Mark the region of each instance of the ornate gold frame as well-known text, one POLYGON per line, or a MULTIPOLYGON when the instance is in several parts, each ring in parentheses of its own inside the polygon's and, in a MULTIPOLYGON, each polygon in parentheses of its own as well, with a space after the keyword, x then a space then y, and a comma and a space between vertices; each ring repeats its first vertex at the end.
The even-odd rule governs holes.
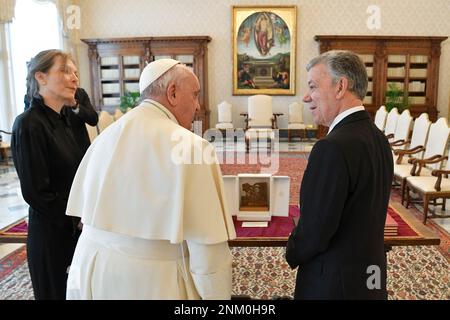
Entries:
POLYGON ((252 95, 256 94, 279 95, 295 95, 296 81, 296 57, 297 27, 296 23, 297 7, 293 6, 232 6, 232 31, 233 53, 233 95, 252 95), (265 30, 270 30, 264 36, 258 37, 261 27, 261 20, 265 19, 264 26, 265 30), (284 43, 286 39, 284 31, 287 26, 288 32, 289 46, 287 50, 284 43))

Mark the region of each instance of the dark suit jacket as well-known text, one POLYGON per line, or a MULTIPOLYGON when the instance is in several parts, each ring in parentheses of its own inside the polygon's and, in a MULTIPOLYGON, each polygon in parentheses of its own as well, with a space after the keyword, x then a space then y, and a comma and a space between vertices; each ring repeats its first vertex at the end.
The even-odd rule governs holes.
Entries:
POLYGON ((286 260, 292 268, 298 267, 295 295, 295 299, 386 299, 386 257, 384 249, 384 228, 393 174, 393 163, 392 154, 387 140, 382 132, 376 128, 366 111, 358 111, 346 117, 324 138, 316 143, 312 149, 307 167, 302 180, 300 195, 300 219, 289 238, 286 251, 286 260))

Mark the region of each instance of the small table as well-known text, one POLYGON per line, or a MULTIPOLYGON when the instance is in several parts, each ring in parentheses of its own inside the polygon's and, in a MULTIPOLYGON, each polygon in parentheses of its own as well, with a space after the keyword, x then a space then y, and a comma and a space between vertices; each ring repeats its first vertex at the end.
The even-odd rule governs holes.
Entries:
MULTIPOLYGON (((391 202, 390 205, 402 219, 417 235, 410 235, 384 236, 384 244, 387 252, 394 246, 411 246, 436 245, 440 245, 440 238, 435 232, 425 225, 417 218, 400 204, 391 202)), ((289 231, 286 231, 284 236, 275 237, 268 235, 262 234, 258 236, 241 238, 241 237, 228 241, 229 247, 285 247, 287 243, 289 231)), ((27 237, 26 228, 23 224, 24 219, 22 219, 0 230, 0 243, 26 243, 27 237), (19 228, 18 232, 13 233, 7 231, 14 227, 19 228)), ((290 231, 294 226, 293 218, 283 217, 277 217, 287 219, 292 222, 289 227, 290 231)), ((263 233, 266 231, 263 228, 263 233)))
MULTIPOLYGON (((394 246, 410 246, 433 245, 440 245, 440 238, 435 232, 428 227, 422 224, 422 222, 400 204, 398 203, 390 202, 390 205, 408 226, 410 228, 417 234, 415 235, 408 235, 386 236, 384 238, 385 251, 389 251, 394 246)), ((286 247, 287 242, 290 231, 286 231, 284 236, 273 236, 265 234, 268 230, 261 228, 257 228, 261 230, 261 235, 257 235, 248 237, 237 237, 236 239, 228 241, 230 247, 286 247)), ((292 230, 294 223, 292 217, 275 217, 289 222, 289 229, 292 230)))

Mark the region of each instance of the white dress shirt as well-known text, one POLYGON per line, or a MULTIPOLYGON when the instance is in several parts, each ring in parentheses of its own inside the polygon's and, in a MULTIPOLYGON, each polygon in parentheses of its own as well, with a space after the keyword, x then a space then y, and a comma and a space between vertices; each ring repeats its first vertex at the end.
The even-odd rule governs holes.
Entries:
POLYGON ((345 110, 345 111, 340 113, 333 121, 330 126, 327 134, 328 134, 332 131, 335 126, 345 118, 350 115, 356 112, 365 110, 364 106, 358 106, 345 110))

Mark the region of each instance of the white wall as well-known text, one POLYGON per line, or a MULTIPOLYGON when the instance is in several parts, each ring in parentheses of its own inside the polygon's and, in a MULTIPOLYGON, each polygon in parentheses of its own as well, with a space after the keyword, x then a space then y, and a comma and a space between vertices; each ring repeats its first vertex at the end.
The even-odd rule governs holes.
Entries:
MULTIPOLYGON (((306 89, 306 73, 304 67, 309 60, 318 53, 318 44, 313 39, 315 35, 323 34, 344 35, 395 35, 418 36, 450 36, 450 0, 281 0, 275 1, 259 0, 243 1, 219 0, 80 0, 81 10, 81 21, 80 38, 150 36, 207 35, 213 38, 208 47, 209 106, 211 110, 211 127, 217 122, 217 104, 225 99, 234 105, 233 121, 237 127, 243 127, 243 120, 239 113, 246 110, 247 96, 232 96, 232 48, 231 5, 297 5, 297 45, 296 96, 274 96, 274 111, 287 113, 287 106, 290 102, 301 99, 306 89), (369 5, 378 5, 381 9, 381 30, 369 30, 365 23, 369 15, 366 11, 369 5)), ((442 43, 438 103, 439 116, 448 117, 450 92, 450 39, 442 43)), ((86 88, 90 87, 87 51, 87 45, 80 43, 80 59, 81 85, 86 88)), ((287 116, 279 118, 280 127, 287 127, 287 116)), ((305 111, 305 121, 312 122, 309 113, 305 111)))

